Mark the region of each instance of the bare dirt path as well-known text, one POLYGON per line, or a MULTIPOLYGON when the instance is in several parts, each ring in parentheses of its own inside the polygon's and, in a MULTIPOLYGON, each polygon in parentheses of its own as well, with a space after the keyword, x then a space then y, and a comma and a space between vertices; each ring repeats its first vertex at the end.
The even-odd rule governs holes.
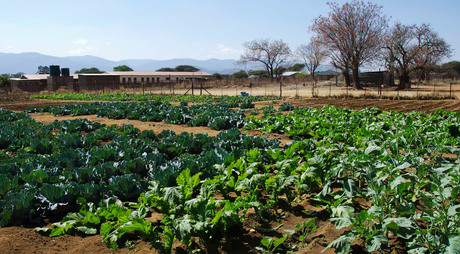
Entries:
POLYGON ((46 113, 31 113, 30 116, 35 120, 43 123, 48 124, 56 120, 60 121, 64 120, 77 119, 88 119, 88 120, 105 124, 109 126, 114 124, 119 126, 126 125, 132 125, 137 128, 141 131, 146 130, 153 130, 156 134, 164 130, 171 130, 178 134, 183 132, 196 133, 207 133, 211 136, 215 136, 221 131, 212 130, 206 127, 190 127, 186 125, 167 124, 163 122, 144 122, 136 120, 120 119, 118 120, 98 117, 95 115, 73 116, 54 116, 50 114, 46 113))
POLYGON ((104 254, 115 253, 154 253, 146 243, 142 243, 135 248, 115 250, 110 249, 102 242, 103 237, 99 235, 85 237, 65 235, 51 238, 37 233, 33 228, 17 227, 6 227, 4 228, 0 228, 0 247, 2 253, 35 253, 39 254, 78 253, 100 253, 104 254))
MULTIPOLYGON (((196 134, 199 133, 206 133, 210 136, 216 136, 221 132, 219 131, 213 130, 207 127, 191 127, 184 125, 169 124, 162 122, 144 122, 136 120, 121 119, 119 120, 104 118, 97 117, 96 115, 76 116, 54 116, 50 114, 46 113, 32 113, 28 114, 35 120, 47 124, 51 123, 56 120, 60 121, 64 120, 79 119, 88 119, 91 121, 97 122, 105 124, 109 126, 114 124, 118 126, 127 125, 132 125, 137 128, 141 131, 146 130, 153 130, 157 134, 164 130, 171 130, 178 134, 185 132, 196 134)), ((250 130, 246 131, 242 129, 239 130, 244 134, 251 136, 256 136, 265 137, 269 139, 279 139, 281 146, 287 143, 293 141, 286 135, 273 133, 269 134, 263 134, 258 131, 254 130, 250 130)))

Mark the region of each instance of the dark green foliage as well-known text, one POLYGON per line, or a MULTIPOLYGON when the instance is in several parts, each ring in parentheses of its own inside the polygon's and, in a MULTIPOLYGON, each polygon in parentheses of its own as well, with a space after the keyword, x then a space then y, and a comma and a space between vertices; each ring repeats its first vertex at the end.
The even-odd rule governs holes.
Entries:
POLYGON ((79 70, 75 71, 75 73, 103 73, 103 71, 101 71, 97 68, 96 67, 93 67, 89 68, 83 68, 79 70))
POLYGON ((0 220, 0 226, 5 226, 9 224, 13 221, 23 221, 32 218, 36 213, 36 206, 35 191, 28 187, 24 187, 24 188, 17 191, 9 191, 6 195, 2 196, 2 200, 0 202, 0 209, 1 213, 0 220))
POLYGON ((458 125, 448 125, 447 128, 448 126, 449 134, 453 137, 459 137, 460 135, 460 130, 458 125))
POLYGON ((278 110, 281 111, 291 111, 295 109, 294 106, 293 107, 290 103, 286 102, 280 105, 278 110))
POLYGON ((52 142, 48 139, 36 139, 32 140, 30 148, 32 153, 41 154, 51 154, 53 151, 53 146, 52 142))
POLYGON ((0 75, 0 88, 9 87, 11 83, 10 78, 11 77, 7 74, 4 74, 0 75))
POLYGON ((130 67, 126 65, 121 65, 113 67, 113 71, 132 71, 134 70, 130 67))
MULTIPOLYGON (((163 103, 159 101, 150 101, 139 103, 135 102, 131 103, 102 103, 98 102, 87 104, 67 105, 52 107, 48 106, 40 109, 30 108, 26 110, 29 112, 49 112, 55 115, 79 115, 96 114, 101 117, 107 117, 113 119, 129 119, 145 121, 153 121, 157 122, 162 121, 172 124, 187 124, 190 126, 208 126, 213 129, 218 130, 226 130, 234 127, 241 128, 243 123, 244 114, 242 111, 227 109, 232 105, 228 104, 226 105, 205 103, 201 105, 193 105, 189 107, 182 106, 173 106, 167 102, 163 103)), ((75 126, 68 126, 64 128, 78 128, 82 131, 91 131, 91 128, 97 128, 100 126, 92 126, 83 120, 79 120, 82 122, 75 126)), ((7 145, 9 141, 0 139, 0 144, 7 145)), ((109 140, 110 136, 104 138, 109 140)), ((253 105, 249 100, 249 104, 253 105)))
MULTIPOLYGON (((215 164, 233 161, 237 154, 242 154, 246 146, 260 146, 258 142, 248 141, 248 137, 240 135, 238 130, 222 133, 221 138, 231 134, 231 140, 222 141, 220 137, 210 137, 206 134, 196 134, 182 133, 178 135, 171 131, 163 131, 157 135, 152 131, 140 131, 131 125, 120 126, 106 126, 81 119, 56 121, 48 125, 39 124, 24 114, 0 110, 0 125, 7 126, 8 132, 0 129, 0 139, 4 142, 3 149, 17 151, 17 155, 11 157, 1 150, 2 162, 0 166, 0 199, 2 226, 8 225, 12 219, 21 220, 43 216, 61 216, 67 212, 75 209, 76 200, 80 197, 92 202, 97 202, 106 197, 115 196, 125 201, 135 201, 138 196, 147 190, 148 181, 157 181, 164 186, 174 185, 177 176, 186 168, 194 174, 200 172, 211 178, 216 172, 214 168, 215 164)), ((203 113, 203 108, 214 107, 223 111, 223 107, 206 105, 177 109, 203 113)), ((169 107, 169 105, 156 102, 151 103, 161 107, 169 107)))
POLYGON ((232 76, 233 78, 238 79, 248 78, 248 73, 247 75, 246 71, 242 70, 239 71, 232 74, 232 76))
MULTIPOLYGON (((231 96, 222 96, 200 95, 167 95, 145 94, 135 94, 121 93, 94 94, 90 93, 85 94, 75 93, 44 94, 37 95, 33 95, 32 98, 67 100, 83 100, 87 101, 92 100, 115 101, 158 101, 167 102, 172 101, 181 102, 181 101, 206 103, 207 102, 229 102, 238 104, 249 97, 231 96)), ((269 97, 265 96, 250 96, 249 98, 253 101, 269 101, 282 99, 279 97, 273 96, 269 97)), ((26 112, 35 112, 40 109, 32 108, 28 108, 26 112)))
POLYGON ((37 200, 40 204, 40 208, 42 208, 45 213, 61 214, 67 211, 72 207, 74 202, 76 198, 74 194, 74 191, 71 185, 63 184, 64 183, 56 184, 52 184, 44 183, 41 187, 36 195, 37 200))
POLYGON ((157 70, 157 71, 172 72, 195 72, 199 71, 199 69, 193 66, 189 65, 179 65, 174 68, 168 67, 164 67, 157 70))
POLYGON ((140 176, 134 173, 135 174, 125 174, 111 177, 108 181, 108 186, 114 195, 123 200, 131 201, 136 199, 145 188, 145 182, 142 182, 140 176))
POLYGON ((252 102, 252 101, 248 99, 244 101, 243 101, 240 106, 241 109, 247 109, 254 108, 255 106, 252 102))

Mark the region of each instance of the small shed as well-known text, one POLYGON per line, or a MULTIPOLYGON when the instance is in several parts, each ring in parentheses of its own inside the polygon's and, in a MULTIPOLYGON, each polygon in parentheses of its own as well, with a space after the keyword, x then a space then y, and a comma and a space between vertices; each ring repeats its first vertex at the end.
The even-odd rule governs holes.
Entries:
POLYGON ((295 78, 296 76, 299 72, 297 71, 288 71, 284 72, 281 76, 281 77, 286 78, 295 78))
POLYGON ((102 73, 100 74, 78 74, 78 86, 77 91, 85 90, 86 91, 95 91, 109 89, 120 89, 120 75, 102 73))
POLYGON ((28 75, 26 74, 21 76, 21 78, 14 78, 10 79, 11 83, 11 92, 31 92, 35 93, 43 91, 47 89, 47 80, 48 74, 36 74, 28 75))

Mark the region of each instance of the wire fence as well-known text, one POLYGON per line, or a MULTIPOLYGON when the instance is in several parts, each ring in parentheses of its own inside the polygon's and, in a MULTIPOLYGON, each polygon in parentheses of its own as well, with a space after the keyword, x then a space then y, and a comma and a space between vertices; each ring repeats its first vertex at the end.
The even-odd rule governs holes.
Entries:
POLYGON ((112 82, 96 82, 83 88, 76 82, 71 86, 55 86, 56 91, 25 91, 17 90, 11 93, 11 89, 0 89, 0 97, 4 99, 12 99, 20 97, 29 97, 33 94, 44 93, 66 93, 70 92, 87 93, 129 93, 133 94, 198 95, 207 94, 217 96, 240 96, 244 94, 251 96, 303 97, 358 98, 404 99, 455 99, 460 98, 460 82, 456 80, 431 80, 428 82, 412 84, 411 88, 407 90, 398 90, 396 86, 379 86, 363 87, 363 89, 355 89, 348 87, 334 79, 323 81, 313 82, 305 79, 273 80, 239 79, 225 79, 221 80, 190 80, 179 82, 172 81, 153 83, 120 83, 116 85, 112 82))

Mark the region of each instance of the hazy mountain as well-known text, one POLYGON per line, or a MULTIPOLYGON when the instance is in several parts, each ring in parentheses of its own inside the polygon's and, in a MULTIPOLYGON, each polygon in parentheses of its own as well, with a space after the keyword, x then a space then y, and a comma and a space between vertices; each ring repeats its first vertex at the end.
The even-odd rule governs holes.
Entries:
POLYGON ((165 67, 169 67, 173 68, 179 65, 191 65, 196 67, 205 72, 212 73, 219 72, 217 73, 228 74, 233 73, 239 70, 235 65, 236 60, 229 59, 225 60, 213 59, 204 60, 186 59, 157 60, 149 59, 130 59, 118 61, 113 61, 98 57, 92 56, 79 56, 57 57, 31 52, 21 53, 0 53, 0 74, 5 73, 15 73, 22 72, 30 74, 36 73, 39 66, 59 65, 62 68, 70 68, 71 73, 81 69, 95 67, 103 71, 111 71, 116 66, 126 64, 136 71, 153 71, 165 67))
MULTIPOLYGON (((29 74, 33 74, 37 72, 39 66, 59 65, 62 68, 70 68, 70 72, 72 73, 83 68, 88 68, 95 67, 103 71, 112 71, 114 66, 127 65, 136 71, 153 71, 165 67, 169 67, 173 68, 179 65, 191 65, 197 67, 201 71, 211 73, 231 74, 243 69, 247 70, 254 69, 260 69, 255 65, 239 66, 235 64, 236 60, 229 59, 223 60, 217 59, 199 60, 186 58, 182 59, 161 60, 145 59, 129 59, 118 61, 113 61, 98 57, 88 55, 86 56, 79 56, 57 57, 31 52, 20 53, 0 53, 0 74, 6 73, 10 73, 14 74, 20 72, 29 74)), ((322 65, 317 69, 320 71, 332 69, 331 65, 322 65)))

